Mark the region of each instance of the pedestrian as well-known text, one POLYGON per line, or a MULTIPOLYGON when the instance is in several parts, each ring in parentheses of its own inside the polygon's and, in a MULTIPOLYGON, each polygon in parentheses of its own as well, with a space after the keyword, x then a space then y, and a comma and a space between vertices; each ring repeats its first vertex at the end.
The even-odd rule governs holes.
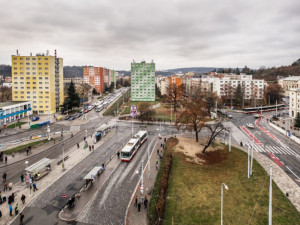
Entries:
POLYGON ((159 158, 160 156, 160 163, 162 160, 162 155, 160 153, 159 158))
POLYGON ((24 217, 24 216, 21 212, 20 214, 20 225, 21 225, 25 224, 23 223, 24 217))
POLYGON ((21 182, 24 182, 24 176, 25 175, 21 174, 20 179, 21 182))
POLYGON ((29 149, 26 150, 27 155, 28 157, 29 149))
POLYGON ((94 151, 94 145, 92 145, 92 151, 94 151))
POLYGON ((79 147, 79 143, 77 143, 77 146, 79 150, 80 145, 79 147))
POLYGON ((14 216, 12 214, 13 209, 11 205, 9 205, 9 208, 10 216, 14 216))
POLYGON ((120 156, 120 152, 118 150, 117 155, 119 159, 120 156))
POLYGON ((0 219, 2 216, 2 211, 0 209, 0 219))
POLYGON ((71 133, 71 139, 73 137, 73 133, 71 133))
POLYGON ((89 151, 91 151, 91 145, 89 145, 89 151))
POLYGON ((4 171, 2 178, 3 176, 3 183, 6 182, 7 175, 4 171))
POLYGON ((134 206, 137 207, 138 198, 136 194, 136 196, 134 206))
POLYGON ((19 211, 19 207, 18 202, 15 207, 15 215, 18 215, 19 211))
POLYGON ((145 209, 147 209, 148 201, 148 200, 145 196, 144 205, 145 209))
POLYGON ((12 192, 11 197, 12 202, 14 202, 15 194, 13 193, 12 192))
POLYGON ((84 141, 86 141, 86 137, 84 137, 84 141))
POLYGON ((5 192, 8 188, 7 182, 5 182, 4 185, 4 190, 5 192))
POLYGON ((5 158, 5 163, 7 163, 7 155, 5 158))
POLYGON ((25 204, 25 201, 26 197, 23 193, 21 197, 21 199, 22 203, 25 204))
POLYGON ((159 155, 159 149, 157 149, 157 155, 159 155))
POLYGON ((38 190, 37 187, 36 182, 34 182, 33 185, 33 191, 38 190))
POLYGON ((138 211, 140 214, 141 205, 140 201, 138 204, 138 211))
POLYGON ((12 202, 12 197, 13 196, 9 195, 8 200, 8 201, 9 206, 12 202))

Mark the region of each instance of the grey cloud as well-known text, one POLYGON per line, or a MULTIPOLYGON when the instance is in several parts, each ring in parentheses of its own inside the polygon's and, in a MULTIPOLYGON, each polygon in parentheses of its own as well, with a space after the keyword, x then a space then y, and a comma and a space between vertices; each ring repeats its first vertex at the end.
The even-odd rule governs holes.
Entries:
POLYGON ((208 1, 202 0, 169 0, 163 1, 153 0, 149 1, 133 0, 124 1, 120 0, 114 1, 110 0, 98 1, 89 0, 85 1, 74 0, 34 1, 8 1, 0 0, 0 12, 2 16, 0 23, 0 63, 10 63, 10 56, 17 48, 24 54, 57 49, 59 53, 64 59, 65 65, 100 65, 117 69, 129 69, 132 59, 141 60, 155 60, 158 69, 164 69, 185 66, 211 66, 234 67, 247 65, 257 69, 260 65, 277 66, 290 63, 299 57, 300 47, 298 42, 300 38, 299 19, 300 3, 296 0, 292 0, 288 2, 277 0, 255 1, 223 0, 208 1))

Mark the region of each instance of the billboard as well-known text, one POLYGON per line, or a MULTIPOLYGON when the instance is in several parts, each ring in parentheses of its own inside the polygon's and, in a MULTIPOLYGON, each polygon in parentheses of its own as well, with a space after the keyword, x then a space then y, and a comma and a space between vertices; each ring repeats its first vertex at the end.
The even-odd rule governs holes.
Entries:
POLYGON ((136 105, 131 105, 131 109, 130 111, 131 117, 134 117, 132 118, 137 117, 137 109, 136 105))

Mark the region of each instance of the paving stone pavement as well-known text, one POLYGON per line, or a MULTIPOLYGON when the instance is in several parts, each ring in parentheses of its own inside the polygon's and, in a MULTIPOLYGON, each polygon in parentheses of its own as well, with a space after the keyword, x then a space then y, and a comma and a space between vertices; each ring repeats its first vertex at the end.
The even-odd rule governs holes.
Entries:
MULTIPOLYGON (((17 202, 20 206, 20 213, 27 205, 31 205, 33 204, 31 200, 33 200, 37 197, 41 197, 38 195, 41 193, 57 180, 69 171, 81 161, 88 156, 94 152, 82 149, 82 147, 79 150, 75 144, 70 151, 66 155, 70 156, 68 160, 65 161, 65 170, 63 170, 61 165, 57 165, 57 162, 62 159, 60 157, 54 161, 50 173, 38 181, 37 182, 37 187, 39 190, 35 192, 30 192, 29 187, 27 187, 25 183, 20 183, 14 187, 12 191, 5 192, 7 198, 13 191, 16 195, 14 204, 12 204, 13 208, 14 208, 17 202), (20 198, 23 193, 26 197, 26 204, 23 205, 20 198)), ((5 203, 0 205, 0 209, 3 215, 0 221, 0 225, 6 225, 14 222, 14 219, 19 217, 14 216, 12 217, 9 216, 8 205, 9 204, 5 203)), ((114 128, 109 134, 96 144, 94 145, 96 149, 115 134, 114 128)), ((89 136, 87 138, 88 143, 91 144, 93 139, 89 136)), ((45 208, 48 204, 47 200, 39 203, 41 204, 45 204, 45 208)), ((79 145, 83 147, 83 140, 79 145)), ((48 193, 49 197, 52 193, 48 193)))

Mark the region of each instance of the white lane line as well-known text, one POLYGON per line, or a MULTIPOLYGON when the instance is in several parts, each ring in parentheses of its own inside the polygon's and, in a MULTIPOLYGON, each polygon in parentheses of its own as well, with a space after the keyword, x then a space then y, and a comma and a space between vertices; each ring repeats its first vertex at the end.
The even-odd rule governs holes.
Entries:
POLYGON ((285 154, 286 153, 281 153, 279 152, 283 152, 282 148, 277 146, 273 146, 273 148, 281 154, 285 154))
POLYGON ((299 179, 300 179, 288 166, 285 167, 295 176, 299 179))
POLYGON ((257 145, 253 144, 255 145, 251 145, 253 149, 257 151, 257 152, 261 152, 259 148, 258 149, 257 145))
POLYGON ((285 148, 287 152, 291 155, 295 155, 295 152, 291 149, 288 147, 285 148))

